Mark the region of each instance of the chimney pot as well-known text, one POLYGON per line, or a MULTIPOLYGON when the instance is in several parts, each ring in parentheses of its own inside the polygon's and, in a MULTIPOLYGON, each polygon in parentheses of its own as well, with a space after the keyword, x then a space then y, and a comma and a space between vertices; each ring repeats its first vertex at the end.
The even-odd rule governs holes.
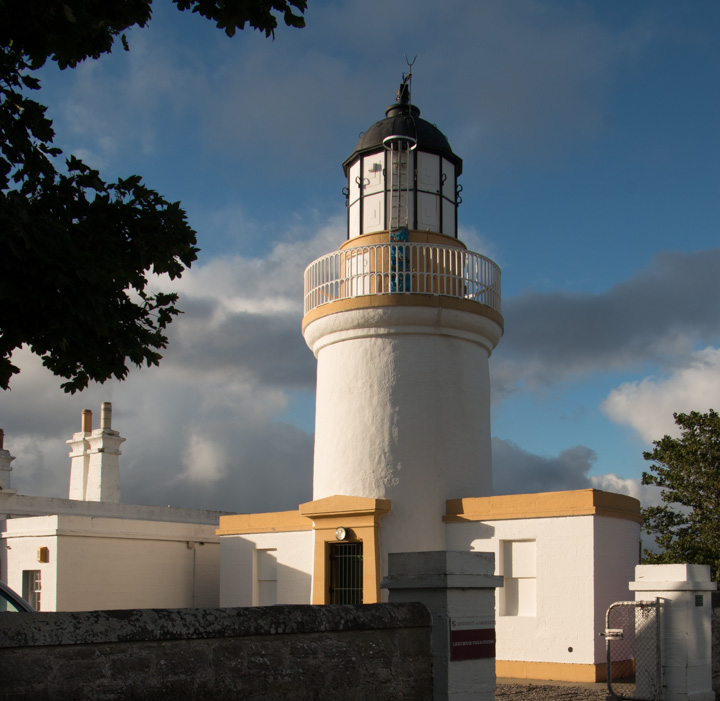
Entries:
POLYGON ((81 431, 87 433, 92 432, 92 411, 88 409, 84 409, 81 413, 81 431))
POLYGON ((112 405, 110 402, 103 402, 101 406, 101 429, 111 430, 112 405))

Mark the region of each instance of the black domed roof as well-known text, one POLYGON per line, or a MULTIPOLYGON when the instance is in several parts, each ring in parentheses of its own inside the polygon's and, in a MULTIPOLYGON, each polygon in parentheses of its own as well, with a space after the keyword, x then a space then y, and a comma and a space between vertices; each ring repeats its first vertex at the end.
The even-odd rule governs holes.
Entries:
POLYGON ((407 137, 416 142, 418 148, 424 151, 442 155, 454 164, 457 170, 457 175, 462 174, 462 160, 453 153, 447 138, 436 126, 419 117, 420 111, 416 106, 408 103, 400 103, 392 105, 386 109, 386 118, 377 122, 364 133, 359 140, 353 152, 343 163, 344 171, 347 177, 349 167, 363 154, 376 151, 383 145, 386 138, 392 136, 407 137))

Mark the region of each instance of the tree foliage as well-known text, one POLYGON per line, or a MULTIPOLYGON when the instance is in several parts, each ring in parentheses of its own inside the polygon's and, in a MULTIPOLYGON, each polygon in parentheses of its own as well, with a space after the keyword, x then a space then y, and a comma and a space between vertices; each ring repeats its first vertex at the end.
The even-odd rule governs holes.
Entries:
MULTIPOLYGON (((125 379, 129 363, 156 365, 167 342, 164 330, 177 313, 177 295, 149 291, 149 276, 158 273, 177 279, 197 257, 196 236, 178 202, 172 203, 144 185, 137 174, 108 184, 98 172, 71 155, 61 164, 61 150, 53 145, 54 131, 45 106, 29 97, 41 87, 35 72, 51 59, 63 70, 111 52, 118 38, 127 51, 126 29, 150 22, 153 0, 0 0, 0 387, 8 389, 11 377, 20 370, 10 362, 13 351, 26 344, 54 374, 67 379, 61 386, 70 393, 85 388, 90 380, 125 379)), ((302 27, 306 0, 173 0, 177 7, 212 20, 230 36, 247 25, 273 37, 280 14, 288 26, 302 27)))
POLYGON ((657 554, 645 549, 645 561, 652 563, 685 563, 710 565, 715 582, 720 575, 720 415, 712 409, 707 413, 674 414, 675 422, 682 429, 680 438, 665 436, 654 443, 654 451, 644 453, 644 459, 653 462, 649 472, 643 472, 642 484, 660 486, 663 505, 644 509, 645 530, 654 535, 660 550, 657 554))

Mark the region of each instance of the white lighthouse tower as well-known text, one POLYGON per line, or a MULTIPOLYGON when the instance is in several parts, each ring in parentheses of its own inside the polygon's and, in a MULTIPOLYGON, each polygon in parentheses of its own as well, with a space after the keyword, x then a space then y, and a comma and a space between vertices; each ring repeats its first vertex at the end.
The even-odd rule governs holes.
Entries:
POLYGON ((448 498, 489 496, 492 492, 489 357, 504 332, 500 310, 500 270, 494 262, 469 250, 457 237, 458 178, 463 164, 439 129, 420 117, 420 110, 410 103, 410 79, 407 75, 398 91, 397 103, 387 108, 385 118, 368 128, 343 166, 347 179, 347 240, 339 249, 313 262, 306 270, 303 335, 318 360, 313 498, 315 502, 337 495, 391 501, 390 511, 381 518, 380 563, 385 563, 387 553, 446 549, 443 518, 448 498))

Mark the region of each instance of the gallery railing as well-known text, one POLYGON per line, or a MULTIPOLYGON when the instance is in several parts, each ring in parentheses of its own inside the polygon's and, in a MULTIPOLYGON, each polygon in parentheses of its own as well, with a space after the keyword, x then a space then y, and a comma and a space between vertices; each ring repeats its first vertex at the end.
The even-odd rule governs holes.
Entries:
POLYGON ((499 267, 491 260, 479 254, 456 247, 404 242, 360 246, 334 252, 317 259, 306 268, 304 282, 304 314, 322 305, 344 299, 366 295, 395 294, 415 294, 448 296, 477 302, 500 312, 501 299, 499 267))

